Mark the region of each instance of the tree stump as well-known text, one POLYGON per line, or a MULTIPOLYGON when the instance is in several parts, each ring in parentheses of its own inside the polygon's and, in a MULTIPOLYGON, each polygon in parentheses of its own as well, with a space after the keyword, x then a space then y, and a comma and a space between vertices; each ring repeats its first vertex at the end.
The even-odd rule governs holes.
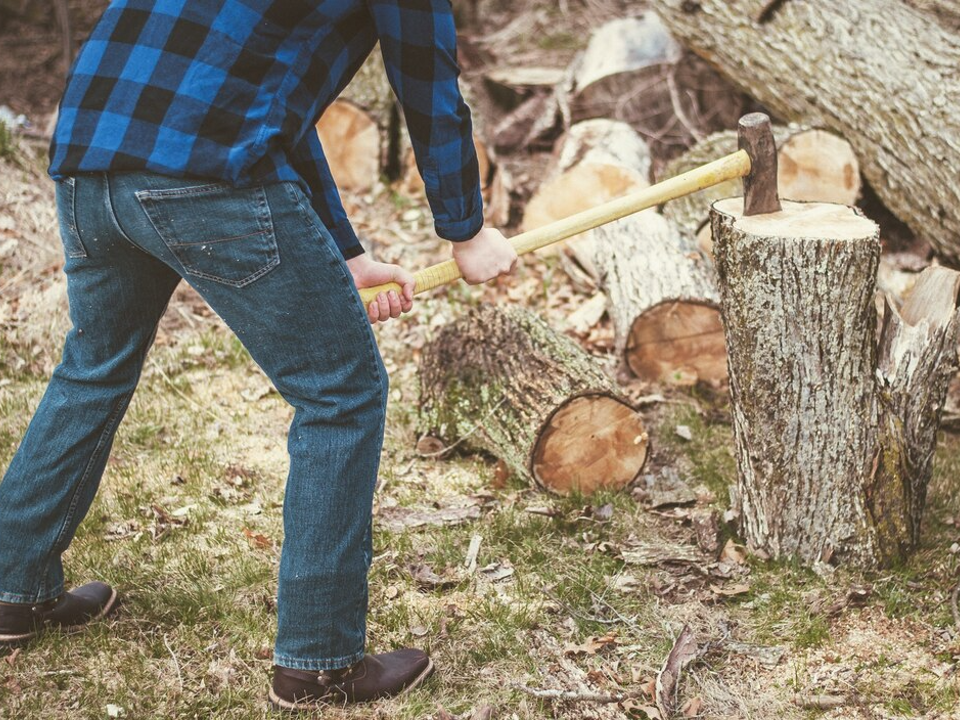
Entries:
MULTIPOLYGON (((852 205, 858 200, 862 186, 858 159, 849 143, 841 137, 825 130, 796 127, 773 126, 773 131, 778 151, 778 185, 780 198, 808 202, 823 202, 852 205)), ((714 201, 741 194, 741 180, 733 180, 672 201, 664 206, 663 214, 676 222, 682 232, 696 236, 701 250, 712 254, 712 243, 708 210, 714 201)), ((661 179, 674 177, 738 150, 737 131, 722 131, 709 136, 669 163, 661 174, 661 179)))
POLYGON ((715 279, 708 263, 697 250, 692 239, 679 231, 674 224, 652 209, 596 229, 596 262, 600 270, 600 284, 608 296, 608 311, 614 323, 616 352, 635 375, 646 381, 689 384, 697 381, 718 382, 727 378, 726 353, 715 279))
POLYGON ((474 308, 445 328, 423 350, 420 365, 421 394, 420 433, 438 438, 447 446, 460 442, 467 449, 486 451, 503 461, 514 473, 558 494, 577 492, 588 494, 602 488, 621 488, 635 481, 647 457, 648 439, 642 420, 595 361, 570 339, 552 330, 546 323, 524 309, 486 305, 474 308))
POLYGON ((784 202, 782 212, 743 218, 741 198, 715 202, 711 215, 729 364, 742 529, 749 545, 777 557, 792 556, 807 564, 847 562, 869 567, 902 558, 916 543, 947 384, 957 369, 958 314, 956 308, 960 274, 940 268, 926 269, 901 312, 888 305, 878 352, 874 296, 880 249, 877 226, 852 208, 829 204, 784 202))

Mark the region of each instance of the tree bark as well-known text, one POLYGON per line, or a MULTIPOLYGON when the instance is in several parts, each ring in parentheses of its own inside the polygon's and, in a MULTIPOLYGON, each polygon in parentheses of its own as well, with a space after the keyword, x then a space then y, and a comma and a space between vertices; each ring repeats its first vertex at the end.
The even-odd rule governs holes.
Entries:
POLYGON ((423 351, 420 367, 421 389, 420 433, 439 438, 446 444, 462 443, 465 448, 486 451, 503 461, 518 476, 536 481, 543 488, 561 494, 627 486, 638 476, 647 456, 648 438, 641 419, 591 357, 570 339, 557 333, 536 316, 517 307, 503 309, 486 305, 474 309, 447 327, 423 351))
POLYGON ((708 264, 696 249, 692 240, 654 210, 649 210, 596 229, 596 263, 600 270, 600 284, 608 296, 608 312, 613 320, 616 352, 635 375, 649 382, 720 382, 727 378, 726 354, 715 280, 708 264))
POLYGON ((742 200, 735 198, 715 203, 711 214, 729 362, 742 529, 749 544, 776 557, 794 556, 806 564, 847 561, 868 567, 902 558, 915 545, 942 406, 950 377, 957 371, 956 351, 960 318, 955 308, 960 275, 945 269, 927 270, 901 314, 889 307, 878 355, 874 295, 880 248, 877 226, 852 209, 835 205, 785 202, 782 213, 742 218, 742 200))
POLYGON ((900 0, 873 0, 868 7, 858 3, 823 0, 787 1, 773 5, 755 0, 662 0, 657 7, 674 33, 780 117, 834 130, 849 140, 861 161, 863 173, 887 207, 919 236, 929 240, 941 257, 952 265, 960 262, 960 184, 943 180, 960 176, 960 48, 960 37, 900 0), (904 37, 914 40, 905 46, 904 37))

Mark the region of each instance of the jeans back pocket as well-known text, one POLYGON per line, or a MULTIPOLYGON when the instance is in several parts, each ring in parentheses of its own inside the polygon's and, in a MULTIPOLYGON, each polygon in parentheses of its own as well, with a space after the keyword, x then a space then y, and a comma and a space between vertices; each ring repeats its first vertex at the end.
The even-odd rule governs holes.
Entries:
POLYGON ((224 183, 212 183, 199 186, 136 191, 136 196, 146 214, 163 241, 183 267, 187 274, 236 287, 242 287, 260 278, 280 263, 279 251, 264 187, 236 188, 224 183))
POLYGON ((56 183, 56 200, 59 229, 65 253, 69 259, 87 258, 87 252, 81 240, 77 226, 75 177, 66 177, 56 183))

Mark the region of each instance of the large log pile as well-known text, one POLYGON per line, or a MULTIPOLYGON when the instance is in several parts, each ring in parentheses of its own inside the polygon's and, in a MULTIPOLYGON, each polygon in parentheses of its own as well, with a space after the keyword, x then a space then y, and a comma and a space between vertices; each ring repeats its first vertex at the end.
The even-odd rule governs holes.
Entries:
POLYGON ((868 4, 815 0, 759 3, 754 0, 660 0, 658 10, 677 36, 780 117, 837 131, 851 143, 861 161, 864 175, 887 207, 921 237, 927 239, 943 259, 953 264, 960 262, 960 184, 943 180, 960 176, 960 78, 960 36, 901 0, 874 0, 868 4))
POLYGON ((742 528, 749 544, 776 557, 793 556, 805 563, 853 561, 866 566, 900 559, 916 544, 946 390, 957 369, 959 273, 941 268, 927 269, 901 311, 888 305, 878 350, 874 297, 880 246, 877 226, 849 207, 785 202, 782 213, 743 218, 743 200, 734 198, 713 205, 712 221, 729 359, 742 528))
POLYGON ((533 314, 516 307, 503 309, 488 305, 473 309, 447 327, 424 349, 421 359, 421 433, 437 438, 449 446, 455 443, 493 454, 518 476, 536 481, 542 488, 561 494, 627 486, 637 477, 647 457, 648 439, 642 420, 596 363, 574 341, 557 333, 533 314))

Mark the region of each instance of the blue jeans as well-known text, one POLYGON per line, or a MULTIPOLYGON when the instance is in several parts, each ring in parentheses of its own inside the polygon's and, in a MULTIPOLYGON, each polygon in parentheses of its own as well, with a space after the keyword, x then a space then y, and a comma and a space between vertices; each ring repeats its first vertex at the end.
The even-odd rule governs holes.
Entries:
POLYGON ((283 508, 284 536, 279 574, 276 664, 309 671, 346 667, 363 657, 367 603, 367 575, 371 558, 371 511, 384 428, 387 376, 353 280, 332 239, 297 185, 289 182, 239 190, 218 182, 175 179, 148 173, 80 175, 57 183, 57 198, 72 326, 59 364, 0 486, 0 601, 36 603, 53 598, 63 592, 62 558, 97 491, 117 426, 126 411, 161 316, 179 279, 188 281, 240 339, 295 412, 288 436, 290 463, 283 508))

